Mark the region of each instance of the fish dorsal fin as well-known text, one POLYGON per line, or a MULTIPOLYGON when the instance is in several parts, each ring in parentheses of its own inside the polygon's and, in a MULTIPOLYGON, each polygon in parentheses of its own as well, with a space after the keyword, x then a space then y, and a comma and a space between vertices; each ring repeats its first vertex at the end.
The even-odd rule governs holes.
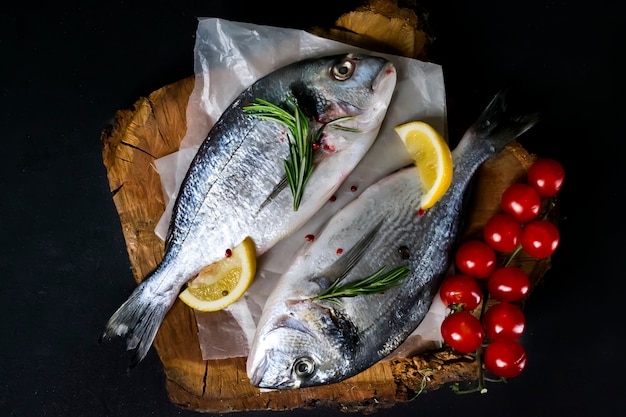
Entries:
POLYGON ((383 220, 381 220, 365 235, 352 247, 347 251, 336 261, 323 271, 321 275, 332 282, 339 282, 345 278, 353 267, 361 260, 366 250, 373 241, 381 226, 383 220))

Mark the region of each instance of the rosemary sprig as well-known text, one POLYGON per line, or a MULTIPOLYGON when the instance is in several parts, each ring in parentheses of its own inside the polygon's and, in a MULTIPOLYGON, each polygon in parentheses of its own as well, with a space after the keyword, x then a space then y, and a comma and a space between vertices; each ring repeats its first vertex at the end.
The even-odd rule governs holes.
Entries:
POLYGON ((385 273, 386 266, 382 267, 373 274, 363 279, 339 285, 342 278, 335 280, 327 289, 317 296, 312 299, 316 300, 326 300, 333 301, 338 303, 337 298, 342 297, 352 297, 362 295, 374 294, 386 291, 398 285, 400 281, 408 275, 410 270, 409 265, 403 265, 385 273))
POLYGON ((281 123, 289 129, 289 159, 284 161, 284 165, 288 182, 294 198, 294 211, 298 210, 306 184, 313 170, 313 143, 318 139, 321 132, 317 131, 310 132, 308 119, 299 106, 290 98, 285 99, 294 112, 287 111, 279 106, 265 100, 257 98, 256 103, 245 106, 244 110, 250 112, 260 119, 275 121, 281 123))
MULTIPOLYGON (((273 121, 281 123, 287 127, 289 132, 289 158, 283 161, 288 182, 294 199, 293 211, 297 211, 301 202, 305 186, 313 171, 313 157, 314 143, 320 140, 324 128, 331 124, 336 124, 353 117, 342 117, 329 122, 323 125, 318 129, 311 129, 308 120, 302 109, 289 96, 285 100, 292 112, 288 111, 277 105, 257 97, 256 102, 245 106, 244 110, 261 119, 273 121)), ((338 127, 349 131, 357 131, 354 129, 338 127)))

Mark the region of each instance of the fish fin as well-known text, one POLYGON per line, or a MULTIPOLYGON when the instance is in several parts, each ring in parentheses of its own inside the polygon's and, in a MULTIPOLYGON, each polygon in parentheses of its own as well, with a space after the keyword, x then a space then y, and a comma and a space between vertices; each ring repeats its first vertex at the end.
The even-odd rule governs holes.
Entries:
POLYGON ((274 187, 272 191, 265 200, 260 206, 258 210, 259 213, 262 210, 273 201, 273 199, 277 196, 287 187, 288 183, 288 181, 287 176, 284 176, 278 184, 274 187))
MULTIPOLYGON (((257 211, 257 213, 264 209, 266 207, 284 190, 288 187, 288 179, 286 175, 281 178, 281 179, 276 185, 266 199, 262 203, 257 211)), ((318 164, 327 157, 325 153, 317 151, 314 151, 314 166, 318 164)))
POLYGON ((346 277, 350 271, 361 259, 366 250, 372 242, 378 231, 379 231, 383 221, 381 220, 352 247, 324 271, 322 275, 331 278, 333 282, 338 283, 346 277))
MULTIPOLYGON (((273 326, 270 331, 273 331, 280 328, 289 328, 303 333, 311 336, 315 338, 315 334, 306 326, 300 321, 296 319, 288 314, 284 314, 277 318, 273 326)), ((289 304, 293 303, 293 301, 288 303, 289 304)))
POLYGON ((539 113, 519 115, 511 112, 507 103, 508 89, 504 89, 497 93, 473 125, 469 128, 468 133, 478 136, 488 138, 487 144, 494 147, 494 154, 502 150, 511 141, 521 135, 535 125, 540 120, 539 113))
POLYGON ((132 368, 145 357, 165 316, 169 310, 175 298, 171 301, 167 300, 165 296, 154 292, 151 280, 145 280, 136 288, 131 295, 117 310, 110 318, 100 340, 109 340, 114 336, 126 338, 127 350, 135 350, 128 368, 132 368))

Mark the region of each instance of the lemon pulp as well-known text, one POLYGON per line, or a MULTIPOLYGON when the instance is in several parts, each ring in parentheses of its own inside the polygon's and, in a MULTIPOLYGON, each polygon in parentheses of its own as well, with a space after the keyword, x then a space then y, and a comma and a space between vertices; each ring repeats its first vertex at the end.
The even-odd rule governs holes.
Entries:
POLYGON ((256 272, 256 255, 254 243, 251 238, 247 237, 240 244, 233 248, 230 255, 206 267, 192 280, 188 283, 186 289, 178 296, 184 303, 197 310, 206 312, 221 310, 238 300, 246 292, 253 280, 256 272))
POLYGON ((413 121, 395 127, 396 132, 402 141, 419 171, 423 187, 423 192, 420 209, 427 209, 433 206, 447 191, 451 183, 453 172, 452 156, 448 145, 441 135, 429 124, 419 121, 413 121))

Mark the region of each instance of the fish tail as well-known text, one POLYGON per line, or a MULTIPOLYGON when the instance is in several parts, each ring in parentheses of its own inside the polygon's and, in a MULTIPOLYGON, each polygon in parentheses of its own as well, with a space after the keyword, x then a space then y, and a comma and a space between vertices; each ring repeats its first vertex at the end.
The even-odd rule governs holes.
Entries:
POLYGON ((487 156, 493 156, 501 151, 513 140, 521 135, 535 125, 540 119, 538 113, 520 115, 512 112, 509 108, 507 101, 507 90, 503 90, 498 92, 476 121, 470 128, 465 136, 471 136, 480 140, 473 142, 482 142, 481 145, 486 146, 487 156))
POLYGON ((155 285, 157 280, 151 279, 146 279, 138 285, 130 296, 117 310, 110 318, 101 339, 109 340, 114 336, 126 338, 127 350, 134 350, 129 367, 133 367, 145 357, 165 316, 173 303, 178 292, 173 289, 165 293, 156 290, 155 285))

